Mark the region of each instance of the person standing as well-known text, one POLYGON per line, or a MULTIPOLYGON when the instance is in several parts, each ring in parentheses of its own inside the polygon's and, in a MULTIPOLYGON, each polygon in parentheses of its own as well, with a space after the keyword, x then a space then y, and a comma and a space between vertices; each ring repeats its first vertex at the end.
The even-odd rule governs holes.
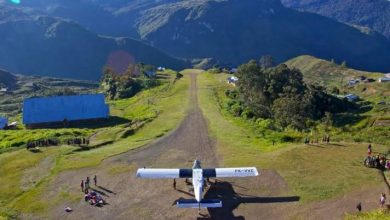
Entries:
POLYGON ((372 152, 372 146, 370 143, 368 146, 368 152, 367 150, 368 156, 371 156, 372 152))
POLYGON ((361 202, 360 201, 356 207, 359 212, 361 212, 362 208, 361 202))
POLYGON ((382 193, 380 199, 380 204, 382 208, 383 208, 386 202, 386 194, 384 193, 382 193))
POLYGON ((82 180, 81 183, 80 187, 81 185, 81 191, 84 192, 84 180, 82 180))
POLYGON ((94 179, 94 185, 97 186, 97 175, 94 175, 93 181, 94 179))
POLYGON ((89 177, 87 177, 85 183, 85 188, 88 189, 89 187, 90 180, 89 177))

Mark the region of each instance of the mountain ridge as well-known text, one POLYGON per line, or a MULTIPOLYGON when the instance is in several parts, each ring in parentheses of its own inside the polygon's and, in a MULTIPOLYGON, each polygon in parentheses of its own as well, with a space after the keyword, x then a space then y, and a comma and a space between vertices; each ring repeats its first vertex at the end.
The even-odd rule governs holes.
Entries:
POLYGON ((386 0, 281 0, 285 6, 300 10, 319 14, 339 21, 345 23, 369 28, 382 34, 390 40, 390 1, 386 0))
MULTIPOLYGON (((97 35, 85 29, 81 26, 73 22, 57 18, 54 18, 43 15, 35 15, 31 16, 25 15, 25 18, 2 20, 5 22, 0 22, 0 34, 4 37, 0 44, 0 67, 16 73, 39 75, 80 79, 85 79, 96 80, 100 78, 102 70, 105 65, 110 63, 110 54, 117 52, 122 52, 128 56, 128 62, 143 62, 155 65, 161 65, 176 69, 180 69, 186 66, 186 62, 169 56, 159 50, 149 46, 139 41, 129 38, 116 38, 97 35)), ((125 63, 121 63, 122 69, 127 67, 125 63)))

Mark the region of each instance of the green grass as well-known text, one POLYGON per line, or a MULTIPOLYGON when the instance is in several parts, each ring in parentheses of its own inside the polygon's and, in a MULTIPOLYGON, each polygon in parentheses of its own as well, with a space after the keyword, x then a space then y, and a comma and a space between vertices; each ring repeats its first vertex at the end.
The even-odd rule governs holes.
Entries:
MULTIPOLYGON (((219 107, 219 101, 214 89, 221 90, 226 89, 225 74, 203 74, 197 78, 200 85, 199 98, 200 107, 208 121, 211 135, 216 139, 217 150, 223 161, 224 166, 243 166, 254 165, 261 169, 275 169, 286 180, 290 187, 296 195, 301 197, 301 201, 305 202, 321 200, 341 195, 364 186, 371 186, 380 184, 382 180, 377 170, 365 168, 362 164, 363 157, 366 155, 366 144, 360 144, 342 143, 339 145, 329 145, 309 146, 293 143, 280 143, 275 146, 272 145, 270 141, 271 136, 264 136, 260 135, 251 126, 251 122, 236 118, 223 112, 219 107)), ((388 151, 389 147, 374 145, 375 151, 384 152, 388 151)))
POLYGON ((381 210, 377 210, 369 212, 363 213, 356 215, 347 215, 345 218, 345 220, 383 220, 390 220, 390 213, 388 210, 380 209, 381 210))
MULTIPOLYGON (((142 92, 135 97, 125 100, 118 101, 118 105, 114 106, 114 114, 118 116, 136 114, 141 109, 136 107, 145 105, 144 97, 152 97, 155 101, 146 108, 155 109, 159 114, 147 123, 134 134, 122 139, 117 139, 114 143, 98 148, 87 151, 76 152, 74 147, 64 147, 42 148, 42 153, 33 154, 23 149, 0 154, 0 171, 1 175, 0 182, 0 201, 1 205, 0 216, 6 216, 13 215, 14 212, 41 213, 45 211, 50 205, 52 201, 43 200, 41 196, 52 179, 61 172, 67 170, 99 165, 103 159, 113 156, 144 145, 154 140, 155 138, 167 133, 176 127, 184 117, 187 110, 188 102, 188 96, 189 78, 186 77, 169 86, 164 88, 142 92), (56 158, 49 175, 40 181, 32 188, 23 192, 20 187, 23 170, 34 166, 47 156, 52 156, 56 158)), ((105 129, 108 131, 102 131, 102 140, 111 136, 110 129, 105 129)), ((123 172, 123 168, 113 168, 112 173, 123 172)))
POLYGON ((310 83, 314 83, 322 85, 330 91, 334 87, 338 87, 341 94, 348 94, 350 93, 358 95, 362 100, 357 103, 367 108, 364 112, 358 113, 353 113, 348 115, 355 117, 355 121, 350 121, 351 117, 345 117, 345 114, 340 114, 336 116, 336 126, 332 128, 330 132, 335 140, 352 142, 370 142, 388 145, 390 144, 390 139, 387 137, 390 130, 389 122, 385 120, 390 117, 390 83, 384 83, 375 82, 367 83, 360 83, 354 86, 348 87, 347 83, 349 79, 355 79, 364 76, 368 78, 377 79, 384 76, 382 73, 367 72, 344 67, 327 61, 310 56, 300 56, 285 62, 290 67, 298 68, 303 73, 305 81, 310 83), (386 104, 379 104, 382 100, 386 104), (343 126, 337 126, 337 124, 343 124, 343 126), (385 125, 380 126, 381 123, 385 125))
POLYGON ((214 74, 206 73, 198 76, 199 88, 199 101, 204 115, 205 113, 206 118, 211 118, 214 120, 209 120, 209 125, 211 128, 211 133, 216 136, 225 136, 233 140, 240 140, 240 146, 243 146, 247 150, 250 155, 252 151, 271 152, 283 148, 292 143, 283 142, 283 138, 290 137, 294 139, 298 139, 302 138, 302 134, 293 130, 289 130, 284 133, 276 132, 266 128, 262 128, 259 124, 253 121, 238 117, 235 117, 221 107, 222 104, 226 98, 224 93, 229 87, 226 82, 226 78, 230 75, 226 74, 214 74))
POLYGON ((356 77, 364 76, 370 78, 376 79, 384 76, 380 73, 375 73, 357 70, 345 67, 331 62, 306 55, 302 55, 292 59, 284 63, 291 68, 295 68, 300 69, 304 76, 306 81, 312 83, 316 83, 324 86, 330 88, 334 86, 343 87, 347 84, 348 80, 353 79, 356 77))

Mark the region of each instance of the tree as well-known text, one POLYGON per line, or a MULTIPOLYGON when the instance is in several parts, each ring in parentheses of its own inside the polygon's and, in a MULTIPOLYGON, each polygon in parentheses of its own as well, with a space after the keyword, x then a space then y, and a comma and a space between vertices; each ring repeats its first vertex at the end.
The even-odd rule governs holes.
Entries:
POLYGON ((321 119, 328 112, 334 113, 344 111, 350 108, 350 104, 333 96, 327 94, 325 88, 317 85, 306 84, 303 80, 303 75, 298 69, 290 69, 284 64, 269 68, 263 68, 254 59, 240 66, 236 74, 238 78, 237 89, 233 91, 229 91, 225 94, 234 101, 227 105, 228 110, 234 115, 249 118, 273 118, 283 127, 291 126, 300 129, 304 129, 311 124, 306 122, 321 119))
POLYGON ((116 97, 117 89, 117 75, 114 70, 108 67, 105 67, 103 71, 103 75, 101 81, 101 86, 104 92, 108 97, 109 99, 113 99, 116 97))
POLYGON ((273 57, 270 55, 265 55, 261 57, 259 62, 261 67, 264 68, 270 68, 274 66, 274 64, 273 57))
POLYGON ((340 92, 340 91, 337 87, 333 87, 331 93, 336 94, 338 95, 340 92))
POLYGON ((347 66, 347 62, 344 60, 341 64, 342 67, 346 68, 347 66))
POLYGON ((306 120, 308 117, 306 110, 305 112, 306 107, 306 103, 302 102, 302 101, 299 95, 294 95, 294 96, 278 98, 273 104, 272 109, 275 119, 282 127, 286 127, 290 125, 296 128, 300 129, 304 129, 306 126, 306 120))
POLYGON ((127 75, 133 78, 137 78, 141 76, 141 73, 139 68, 137 64, 130 64, 127 69, 124 73, 124 75, 127 75))
POLYGON ((113 100, 114 99, 128 98, 133 96, 142 89, 142 87, 138 81, 134 79, 131 75, 132 75, 130 71, 128 71, 124 74, 119 74, 115 73, 113 69, 107 68, 105 68, 103 72, 103 76, 101 82, 101 86, 103 90, 109 99, 113 100))
POLYGON ((250 108, 253 113, 258 117, 269 118, 271 115, 269 107, 269 102, 266 92, 265 94, 266 84, 266 74, 261 68, 255 60, 252 60, 246 64, 241 65, 238 70, 236 74, 238 78, 237 87, 240 95, 239 99, 243 102, 246 107, 250 108))
POLYGON ((328 112, 325 112, 325 117, 324 115, 323 121, 325 129, 325 132, 329 132, 329 126, 330 128, 333 124, 333 117, 332 113, 328 112))

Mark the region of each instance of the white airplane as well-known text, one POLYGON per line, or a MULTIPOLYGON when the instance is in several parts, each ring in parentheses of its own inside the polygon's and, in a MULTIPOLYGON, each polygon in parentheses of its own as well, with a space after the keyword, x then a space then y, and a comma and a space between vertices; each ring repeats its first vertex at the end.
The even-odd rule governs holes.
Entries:
POLYGON ((163 178, 192 178, 192 182, 194 189, 195 201, 194 199, 188 200, 181 200, 177 201, 177 207, 182 208, 217 208, 222 207, 222 201, 217 199, 203 199, 204 181, 205 178, 226 177, 245 177, 258 176, 259 174, 256 167, 251 167, 227 168, 214 168, 202 169, 201 164, 199 160, 195 160, 192 169, 159 169, 141 168, 137 170, 137 177, 142 178, 148 178, 152 179, 163 178))

